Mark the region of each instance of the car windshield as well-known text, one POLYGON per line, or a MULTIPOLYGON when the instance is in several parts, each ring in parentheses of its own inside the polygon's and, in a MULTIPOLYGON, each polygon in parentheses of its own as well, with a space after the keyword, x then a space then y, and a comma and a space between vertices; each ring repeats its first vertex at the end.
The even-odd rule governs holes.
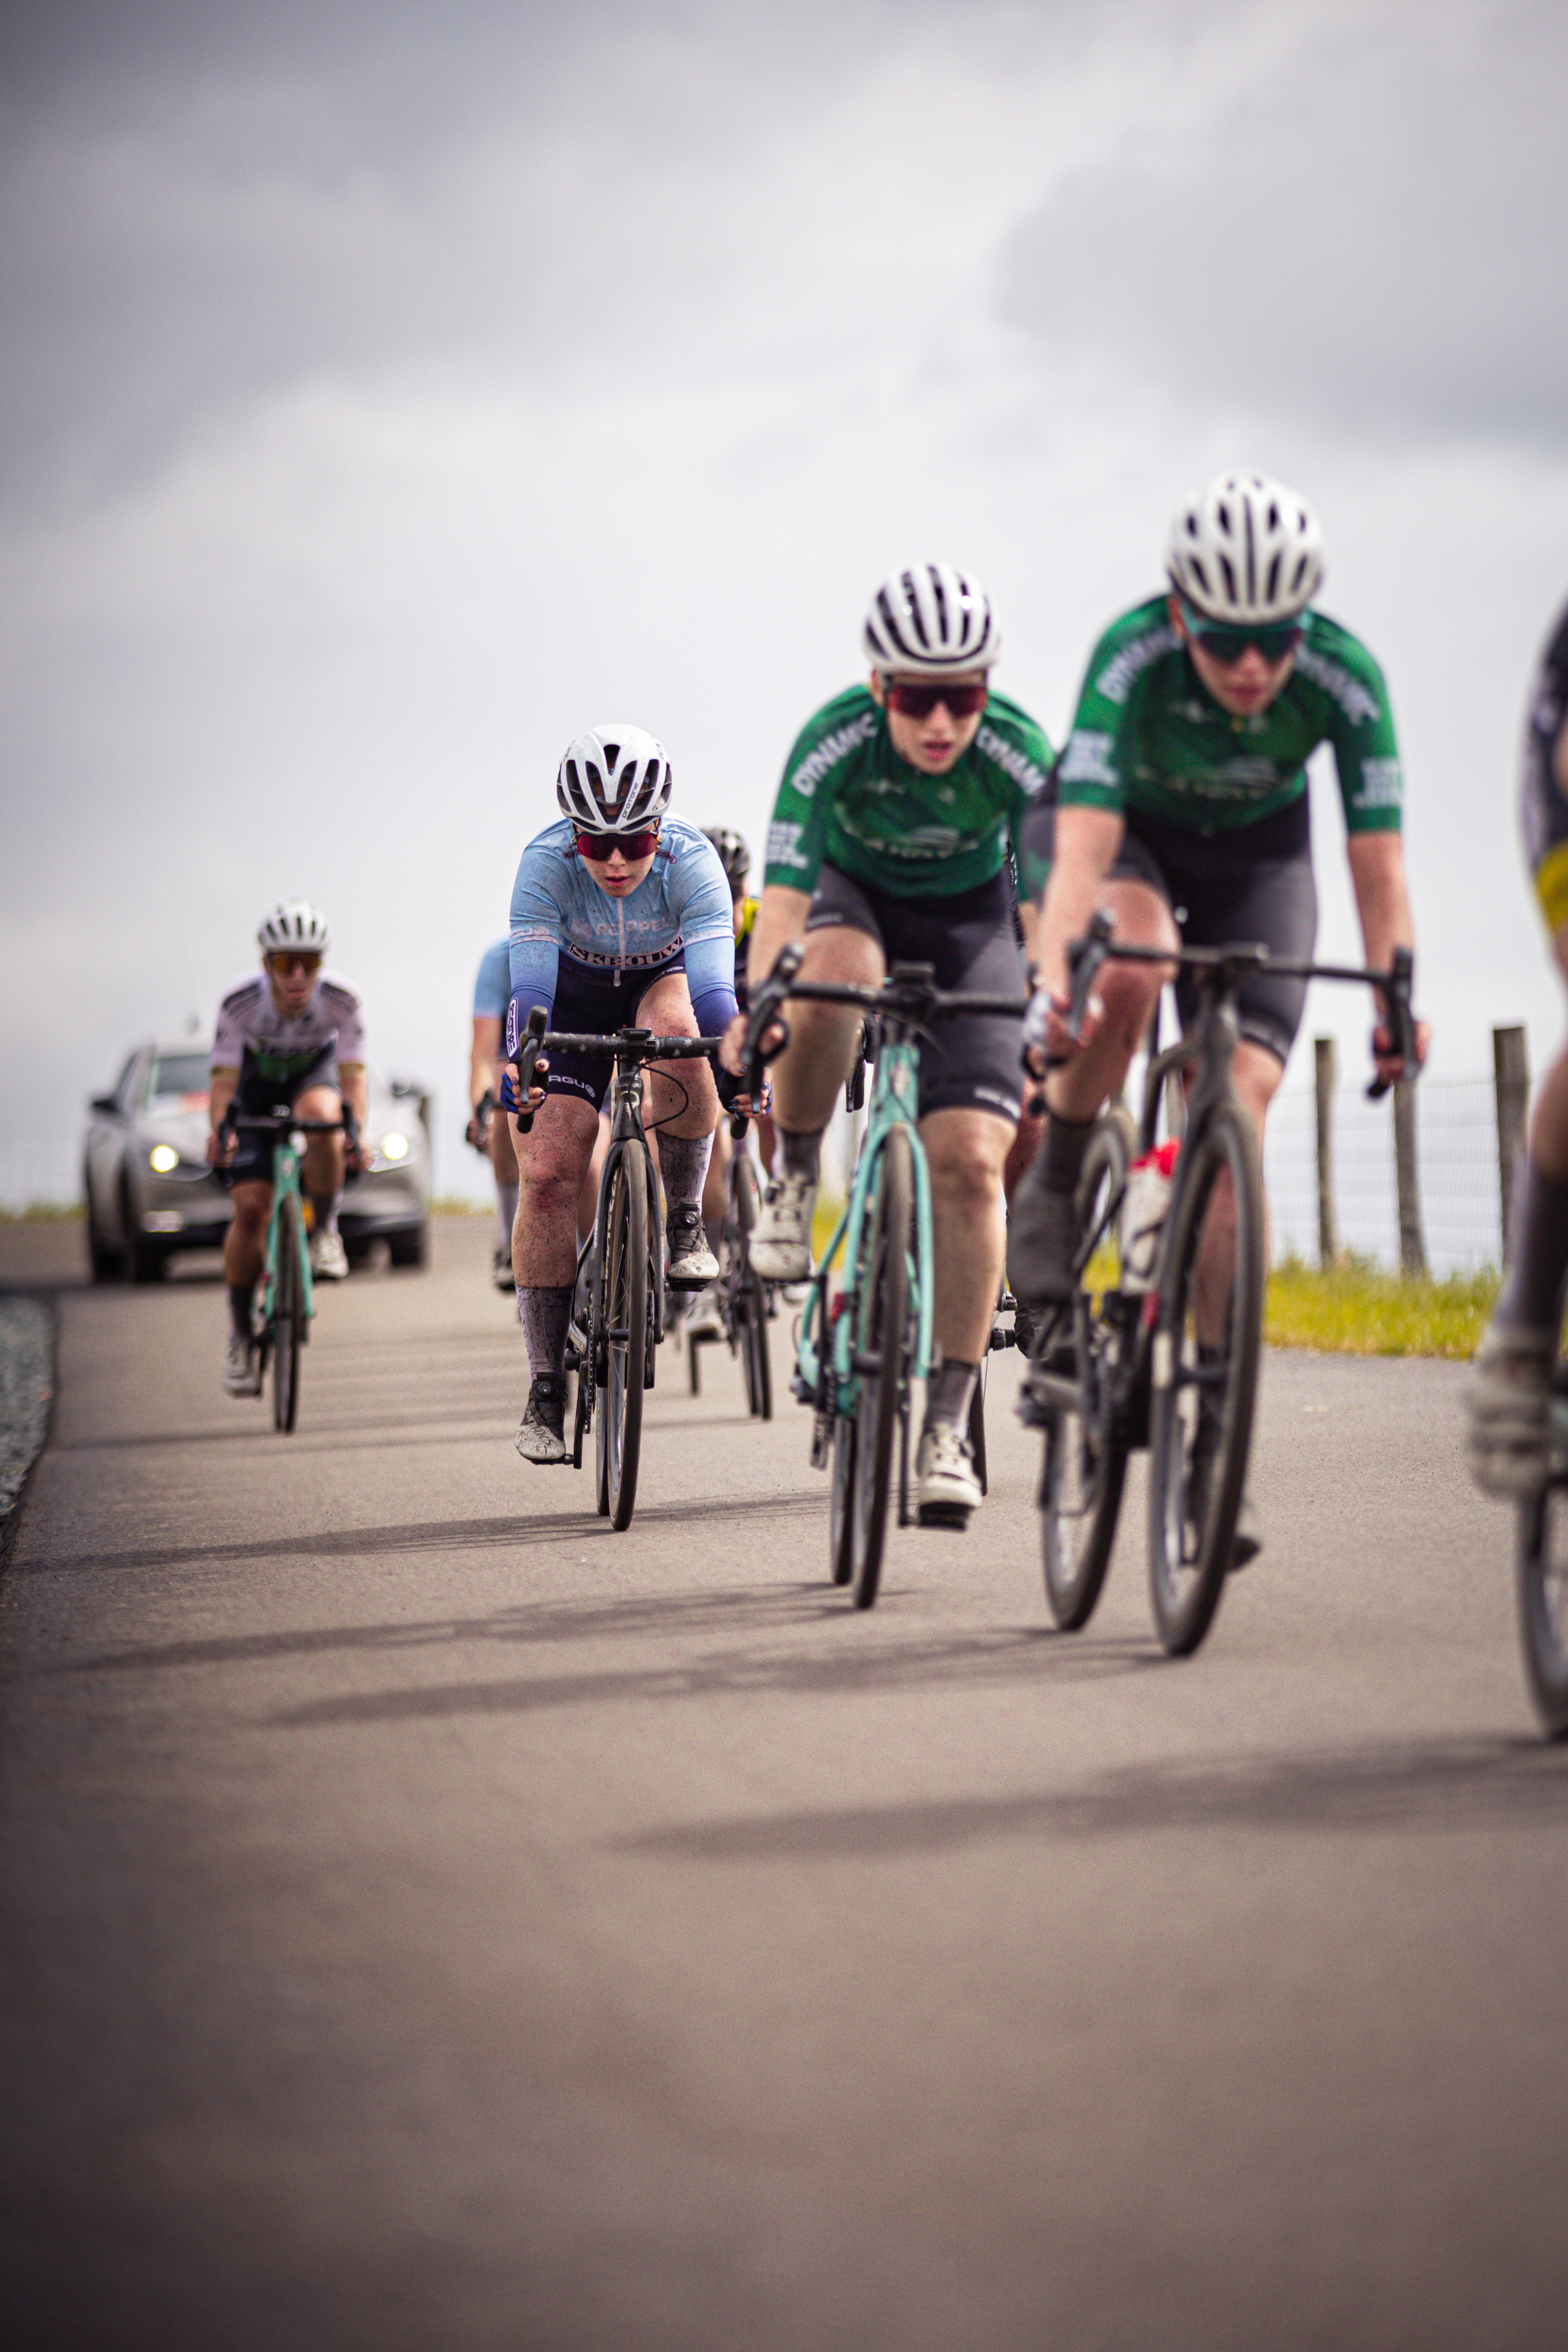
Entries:
POLYGON ((208 1055, 205 1050, 154 1055, 148 1067, 147 1105, 153 1111, 196 1110, 206 1108, 209 1095, 210 1075, 208 1055))

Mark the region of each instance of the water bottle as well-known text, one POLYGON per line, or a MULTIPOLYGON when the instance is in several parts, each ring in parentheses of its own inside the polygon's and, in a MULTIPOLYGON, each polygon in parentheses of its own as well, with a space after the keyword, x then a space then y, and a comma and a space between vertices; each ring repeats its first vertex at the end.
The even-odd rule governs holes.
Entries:
POLYGON ((1154 1279, 1161 1234, 1169 1203, 1179 1143, 1172 1139, 1137 1159, 1130 1167, 1122 1204, 1121 1228, 1121 1289, 1125 1293, 1147 1292, 1154 1279))

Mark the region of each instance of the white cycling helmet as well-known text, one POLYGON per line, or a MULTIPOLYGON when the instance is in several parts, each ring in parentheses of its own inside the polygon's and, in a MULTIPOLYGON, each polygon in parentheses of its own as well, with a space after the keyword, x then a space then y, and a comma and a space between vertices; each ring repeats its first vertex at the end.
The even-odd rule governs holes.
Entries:
POLYGON ((948 677, 991 667, 999 655, 1001 640, 984 589, 972 576, 943 562, 924 562, 910 565, 891 576, 875 593, 866 617, 862 644, 874 668, 883 674, 948 677))
POLYGON ((331 941, 326 918, 316 907, 301 899, 279 902, 264 916, 258 928, 258 942, 263 957, 279 950, 297 950, 326 955, 331 941))
POLYGON ((568 746, 561 761, 556 787, 560 810, 582 831, 595 833, 634 832, 650 826, 669 804, 673 772, 662 747, 651 734, 631 724, 607 723, 581 733, 568 746))
POLYGON ((1314 514, 1297 492, 1254 472, 1225 474, 1183 503, 1173 521, 1167 556, 1168 572, 1178 592, 1208 618, 1226 622, 1266 624, 1292 618, 1310 602, 1322 580, 1324 566, 1321 532, 1314 514))

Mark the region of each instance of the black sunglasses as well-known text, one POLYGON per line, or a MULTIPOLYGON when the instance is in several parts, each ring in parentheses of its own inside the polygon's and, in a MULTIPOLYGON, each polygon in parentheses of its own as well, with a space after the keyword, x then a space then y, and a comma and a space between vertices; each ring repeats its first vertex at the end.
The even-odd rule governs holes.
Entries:
POLYGON ((984 709, 989 691, 985 682, 959 684, 949 680, 926 683, 889 678, 885 688, 888 709, 916 719, 929 716, 941 703, 954 719, 965 719, 984 709))
POLYGON ((1256 647, 1266 664, 1276 664, 1298 647, 1304 634, 1299 619, 1246 627, 1212 623, 1183 601, 1181 607, 1189 637, 1201 646, 1205 654, 1223 667, 1229 667, 1239 661, 1249 647, 1256 647))

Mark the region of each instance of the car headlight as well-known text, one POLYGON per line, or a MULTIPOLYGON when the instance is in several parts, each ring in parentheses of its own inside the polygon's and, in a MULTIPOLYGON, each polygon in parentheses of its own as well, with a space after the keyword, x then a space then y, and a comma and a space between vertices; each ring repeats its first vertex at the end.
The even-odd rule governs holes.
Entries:
POLYGON ((160 1143, 153 1146, 149 1152, 149 1164, 155 1172, 162 1174, 171 1173, 178 1167, 180 1155, 174 1147, 166 1143, 160 1143))
POLYGON ((393 1130, 384 1134, 381 1140, 380 1150, 383 1157, 388 1161, 398 1162, 407 1157, 410 1148, 409 1139, 402 1131, 393 1130))

